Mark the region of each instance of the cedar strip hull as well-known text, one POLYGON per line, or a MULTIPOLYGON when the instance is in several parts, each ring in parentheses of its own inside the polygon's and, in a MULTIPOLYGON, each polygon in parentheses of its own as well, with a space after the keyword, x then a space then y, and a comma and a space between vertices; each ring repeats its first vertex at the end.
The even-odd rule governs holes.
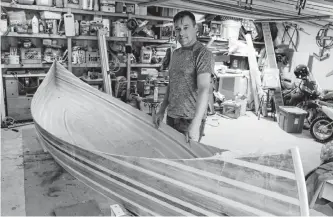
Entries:
POLYGON ((300 174, 300 168, 295 169, 295 155, 289 150, 275 154, 250 155, 235 157, 228 157, 224 155, 225 150, 198 143, 187 144, 182 140, 183 136, 167 126, 163 125, 161 130, 155 129, 149 117, 112 97, 102 93, 85 84, 56 62, 51 68, 47 76, 35 94, 32 104, 32 112, 39 140, 42 145, 62 167, 78 179, 95 190, 117 202, 136 215, 151 216, 211 216, 240 215, 244 216, 257 215, 262 216, 279 215, 288 216, 303 215, 306 198, 301 198, 299 193, 304 186, 298 180, 296 174, 300 174))

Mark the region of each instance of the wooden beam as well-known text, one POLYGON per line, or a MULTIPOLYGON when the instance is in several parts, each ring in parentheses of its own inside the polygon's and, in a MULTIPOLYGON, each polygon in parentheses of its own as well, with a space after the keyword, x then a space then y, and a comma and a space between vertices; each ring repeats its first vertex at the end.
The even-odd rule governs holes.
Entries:
POLYGON ((256 22, 262 22, 260 23, 267 22, 278 22, 295 21, 303 21, 318 20, 329 19, 333 16, 327 15, 324 15, 320 16, 316 16, 300 17, 289 18, 275 19, 257 19, 253 21, 256 22))
POLYGON ((159 4, 165 3, 170 1, 172 0, 152 0, 148 2, 140 3, 137 5, 142 6, 147 6, 145 7, 150 6, 155 6, 159 4))
POLYGON ((1 79, 0 84, 0 91, 1 103, 0 101, 1 107, 1 121, 4 121, 6 116, 5 103, 4 97, 5 99, 4 93, 3 78, 2 74, 2 70, 0 67, 0 74, 1 78, 0 79, 1 79))
POLYGON ((250 33, 247 33, 245 36, 248 48, 248 59, 250 71, 250 81, 252 89, 253 98, 254 98, 255 111, 257 114, 260 104, 260 99, 263 92, 262 91, 261 86, 261 82, 259 73, 260 73, 258 66, 257 59, 256 61, 255 51, 253 46, 252 37, 250 33))

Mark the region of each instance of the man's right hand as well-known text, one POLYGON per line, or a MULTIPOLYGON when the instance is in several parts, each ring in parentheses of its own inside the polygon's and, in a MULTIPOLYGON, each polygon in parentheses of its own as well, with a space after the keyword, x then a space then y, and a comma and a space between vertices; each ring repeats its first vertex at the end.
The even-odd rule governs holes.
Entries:
POLYGON ((156 128, 158 129, 160 125, 161 121, 162 122, 164 118, 164 112, 159 111, 153 118, 153 123, 154 123, 156 128))

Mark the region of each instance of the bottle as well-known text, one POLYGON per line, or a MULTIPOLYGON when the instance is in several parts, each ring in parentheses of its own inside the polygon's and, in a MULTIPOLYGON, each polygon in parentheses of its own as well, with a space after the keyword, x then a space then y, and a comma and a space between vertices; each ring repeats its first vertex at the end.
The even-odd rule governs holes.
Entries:
POLYGON ((33 34, 38 34, 39 32, 39 22, 37 17, 35 15, 32 19, 32 30, 33 34))
POLYGON ((75 30, 75 35, 78 36, 79 34, 79 24, 78 20, 75 20, 74 24, 75 30))
POLYGON ((39 23, 39 31, 40 33, 44 33, 44 26, 42 21, 40 18, 39 23))
POLYGON ((157 102, 158 100, 158 86, 155 86, 154 89, 154 94, 153 98, 154 102, 157 102))

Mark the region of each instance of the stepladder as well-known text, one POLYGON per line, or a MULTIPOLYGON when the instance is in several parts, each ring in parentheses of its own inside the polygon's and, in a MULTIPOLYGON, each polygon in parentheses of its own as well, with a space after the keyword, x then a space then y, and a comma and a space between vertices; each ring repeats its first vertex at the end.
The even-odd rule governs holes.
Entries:
POLYGON ((278 120, 279 112, 279 107, 284 105, 284 104, 281 87, 279 71, 276 60, 273 41, 270 28, 269 23, 265 22, 266 23, 262 23, 262 28, 263 32, 266 51, 267 61, 267 66, 264 70, 263 79, 263 88, 273 90, 273 97, 275 110, 278 120))

